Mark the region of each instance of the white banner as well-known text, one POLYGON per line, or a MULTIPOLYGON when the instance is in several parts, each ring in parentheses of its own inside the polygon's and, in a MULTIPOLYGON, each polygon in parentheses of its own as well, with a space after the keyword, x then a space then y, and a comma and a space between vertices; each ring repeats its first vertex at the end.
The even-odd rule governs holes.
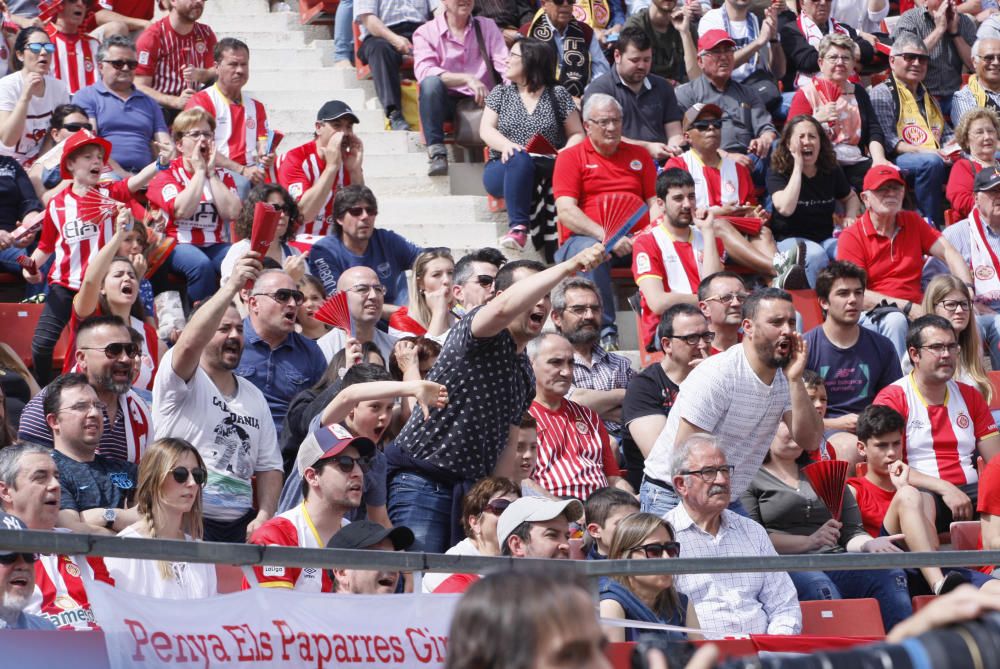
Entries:
POLYGON ((459 595, 341 595, 260 588, 199 600, 174 600, 158 599, 124 592, 100 582, 89 582, 86 587, 94 613, 103 630, 111 669, 196 667, 203 669, 221 669, 259 667, 288 667, 316 669, 339 667, 441 667, 444 663, 450 620, 459 595))

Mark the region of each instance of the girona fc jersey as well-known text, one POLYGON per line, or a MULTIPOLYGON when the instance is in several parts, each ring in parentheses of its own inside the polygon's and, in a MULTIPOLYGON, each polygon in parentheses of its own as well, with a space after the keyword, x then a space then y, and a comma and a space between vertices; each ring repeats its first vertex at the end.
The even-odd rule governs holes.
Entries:
MULTIPOLYGON (((100 629, 94 618, 81 575, 81 567, 68 555, 43 554, 38 556, 34 566, 36 583, 34 592, 24 612, 46 618, 60 630, 81 630, 100 629)), ((95 580, 115 585, 100 557, 90 557, 83 568, 90 569, 95 580)))
MULTIPOLYGON (((201 200, 193 215, 186 219, 178 220, 175 214, 176 197, 187 187, 194 175, 186 171, 183 164, 183 158, 178 157, 172 162, 168 170, 157 175, 150 184, 148 190, 149 201, 164 211, 168 218, 165 234, 183 243, 188 243, 198 246, 205 246, 224 242, 223 227, 226 222, 218 213, 209 181, 205 180, 201 200)), ((232 177, 228 172, 216 169, 216 173, 227 188, 235 194, 237 190, 232 177)))
MULTIPOLYGON (((316 183, 326 166, 325 162, 314 140, 293 149, 284 155, 278 173, 278 181, 298 202, 302 195, 316 183)), ((334 221, 333 206, 334 197, 339 187, 350 184, 349 175, 341 168, 323 205, 313 221, 304 221, 298 233, 321 236, 330 234, 333 230, 334 221)))
POLYGON ((98 69, 97 53, 99 46, 99 42, 85 33, 70 34, 59 32, 50 24, 46 29, 56 47, 54 62, 53 75, 67 85, 70 94, 74 94, 82 88, 93 84, 96 80, 98 69))
MULTIPOLYGON (((248 543, 260 545, 297 546, 304 548, 321 548, 325 547, 303 503, 298 506, 269 520, 254 532, 248 543)), ((252 567, 260 587, 293 589, 308 592, 332 592, 332 582, 326 570, 321 569, 263 565, 252 567)), ((249 584, 244 580, 243 588, 248 590, 249 584)))

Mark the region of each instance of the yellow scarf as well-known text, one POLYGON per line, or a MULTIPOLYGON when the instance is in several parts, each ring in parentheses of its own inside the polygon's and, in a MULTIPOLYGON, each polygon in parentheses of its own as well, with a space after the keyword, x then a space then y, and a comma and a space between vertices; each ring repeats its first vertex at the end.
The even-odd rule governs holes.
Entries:
POLYGON ((573 9, 574 18, 588 25, 593 28, 603 29, 607 27, 611 18, 611 13, 607 0, 578 0, 573 9))
POLYGON ((921 113, 915 97, 905 85, 893 75, 890 85, 890 90, 894 90, 898 106, 898 111, 896 127, 897 134, 900 140, 910 145, 927 149, 940 149, 939 140, 944 129, 944 118, 935 99, 924 87, 924 108, 927 115, 927 119, 921 113))

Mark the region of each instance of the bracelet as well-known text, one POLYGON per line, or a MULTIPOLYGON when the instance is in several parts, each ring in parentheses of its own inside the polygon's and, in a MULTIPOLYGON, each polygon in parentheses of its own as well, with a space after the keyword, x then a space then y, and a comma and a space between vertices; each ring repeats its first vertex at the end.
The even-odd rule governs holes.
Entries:
POLYGON ((165 165, 158 160, 156 162, 156 166, 158 171, 165 171, 169 169, 170 168, 170 164, 168 161, 165 165))

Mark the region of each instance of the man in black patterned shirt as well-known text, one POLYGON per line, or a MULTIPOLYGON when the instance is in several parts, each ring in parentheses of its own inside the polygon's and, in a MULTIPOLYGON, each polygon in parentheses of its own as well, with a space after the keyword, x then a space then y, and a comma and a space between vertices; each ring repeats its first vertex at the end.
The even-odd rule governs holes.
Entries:
POLYGON ((518 27, 530 21, 536 10, 535 3, 530 0, 475 0, 473 10, 474 16, 481 16, 492 19, 503 32, 506 44, 509 48, 517 38, 519 34, 518 27))

